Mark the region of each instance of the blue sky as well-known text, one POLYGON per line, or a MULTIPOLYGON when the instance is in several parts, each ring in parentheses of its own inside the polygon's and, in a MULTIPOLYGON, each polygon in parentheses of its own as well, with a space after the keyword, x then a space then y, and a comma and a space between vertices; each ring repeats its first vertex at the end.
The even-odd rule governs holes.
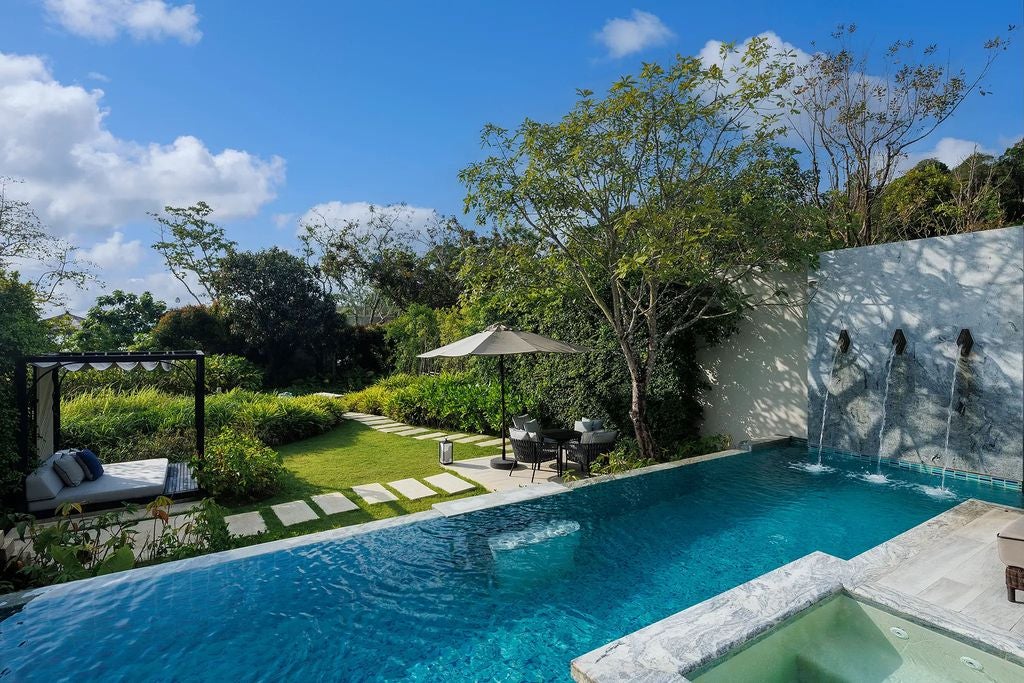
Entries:
MULTIPOLYGON (((6 0, 0 28, 0 88, 8 102, 1 102, 0 173, 26 179, 18 188, 54 229, 88 250, 108 288, 150 289, 171 301, 179 293, 148 248, 155 235, 145 212, 161 205, 205 199, 219 208, 230 235, 245 247, 293 246, 297 219, 315 206, 333 203, 340 215, 358 215, 365 203, 401 202, 446 213, 461 213, 463 193, 456 172, 479 155, 479 129, 490 121, 512 126, 523 118, 554 119, 572 105, 576 87, 603 88, 644 61, 668 61, 677 53, 696 54, 711 40, 739 41, 766 31, 807 52, 840 22, 858 23, 860 44, 881 50, 898 37, 938 44, 951 63, 976 70, 983 58, 983 40, 1024 22, 1020 0, 991 0, 971 5, 960 2, 645 2, 385 3, 165 0, 140 11, 135 0, 6 0)), ((1019 30, 1016 43, 998 60, 986 82, 991 96, 973 98, 918 151, 954 155, 975 145, 996 152, 1024 134, 1024 62, 1019 30)), ((100 289, 71 296, 70 308, 82 311, 100 289)))

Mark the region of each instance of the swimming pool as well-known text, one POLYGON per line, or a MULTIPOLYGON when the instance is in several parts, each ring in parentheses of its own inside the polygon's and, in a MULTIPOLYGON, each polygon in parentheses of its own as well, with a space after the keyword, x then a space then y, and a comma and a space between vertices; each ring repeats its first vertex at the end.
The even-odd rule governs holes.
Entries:
POLYGON ((1021 494, 963 481, 950 482, 960 498, 933 498, 920 489, 936 477, 892 470, 893 483, 871 484, 858 477, 874 465, 858 459, 834 458, 832 472, 813 474, 798 467, 810 459, 805 449, 785 448, 745 454, 608 482, 524 503, 399 526, 340 540, 325 541, 164 575, 124 576, 98 591, 88 581, 46 593, 0 624, 1 680, 52 681, 63 679, 117 681, 156 680, 567 680, 570 659, 817 549, 847 559, 971 497, 1019 506, 1021 494))

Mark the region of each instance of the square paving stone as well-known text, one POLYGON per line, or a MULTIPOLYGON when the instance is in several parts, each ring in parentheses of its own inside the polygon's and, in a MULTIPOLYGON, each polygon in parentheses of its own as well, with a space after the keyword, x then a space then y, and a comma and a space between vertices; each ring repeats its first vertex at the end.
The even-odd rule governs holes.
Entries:
POLYGON ((472 435, 457 440, 458 443, 471 443, 489 438, 485 435, 472 435))
POLYGON ((414 438, 418 440, 434 439, 438 439, 445 436, 445 432, 434 432, 430 433, 417 435, 414 438))
POLYGON ((388 483, 388 486, 394 489, 407 498, 414 500, 436 495, 439 494, 414 478, 409 478, 388 483))
POLYGON ((325 515, 330 515, 359 509, 358 505, 339 492, 331 492, 333 493, 321 494, 312 496, 313 502, 324 511, 325 515))
POLYGON ((226 516, 224 519, 227 525, 230 534, 234 536, 249 536, 268 531, 264 519, 258 511, 249 512, 226 516))
POLYGON ((354 486, 353 491, 363 498, 367 503, 372 504, 394 501, 398 500, 396 496, 384 488, 382 484, 378 483, 374 483, 364 485, 354 486))
POLYGON ((500 446, 503 440, 500 438, 496 438, 485 441, 478 442, 473 445, 481 447, 487 447, 500 446))
POLYGON ((299 500, 286 503, 273 505, 270 507, 280 520, 284 526, 289 526, 308 521, 318 519, 319 515, 303 500, 299 500))
POLYGON ((468 490, 473 489, 474 485, 450 473, 443 473, 441 474, 433 475, 423 479, 430 484, 448 493, 456 493, 468 490))
POLYGON ((420 433, 428 431, 427 429, 423 428, 414 428, 394 432, 393 433, 400 436, 409 436, 420 433))

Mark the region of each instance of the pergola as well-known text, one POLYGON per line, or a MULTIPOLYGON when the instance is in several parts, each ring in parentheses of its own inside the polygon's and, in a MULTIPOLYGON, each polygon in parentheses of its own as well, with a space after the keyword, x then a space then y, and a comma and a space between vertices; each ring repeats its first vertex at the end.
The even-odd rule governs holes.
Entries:
POLYGON ((85 369, 106 370, 110 369, 131 370, 140 367, 148 371, 160 369, 166 371, 176 366, 194 362, 194 399, 197 455, 202 458, 205 448, 205 357, 203 352, 198 350, 180 351, 132 352, 66 352, 35 355, 20 358, 15 367, 16 400, 19 417, 17 436, 17 446, 23 475, 30 470, 31 438, 35 434, 35 451, 38 460, 42 460, 61 448, 60 409, 61 382, 65 373, 85 369))

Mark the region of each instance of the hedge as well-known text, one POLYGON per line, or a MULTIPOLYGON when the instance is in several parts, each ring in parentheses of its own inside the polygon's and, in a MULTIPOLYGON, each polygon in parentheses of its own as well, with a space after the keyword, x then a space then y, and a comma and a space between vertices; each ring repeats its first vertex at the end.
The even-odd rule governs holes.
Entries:
MULTIPOLYGON (((173 461, 187 461, 194 452, 194 405, 192 396, 175 395, 147 388, 136 391, 125 392, 103 389, 79 395, 62 403, 62 443, 68 446, 92 448, 104 462, 117 462, 166 456, 173 461)), ((212 439, 226 428, 255 436, 270 447, 310 437, 330 430, 341 422, 344 410, 341 402, 335 399, 313 395, 294 397, 240 390, 206 396, 206 422, 207 438, 212 439)))

